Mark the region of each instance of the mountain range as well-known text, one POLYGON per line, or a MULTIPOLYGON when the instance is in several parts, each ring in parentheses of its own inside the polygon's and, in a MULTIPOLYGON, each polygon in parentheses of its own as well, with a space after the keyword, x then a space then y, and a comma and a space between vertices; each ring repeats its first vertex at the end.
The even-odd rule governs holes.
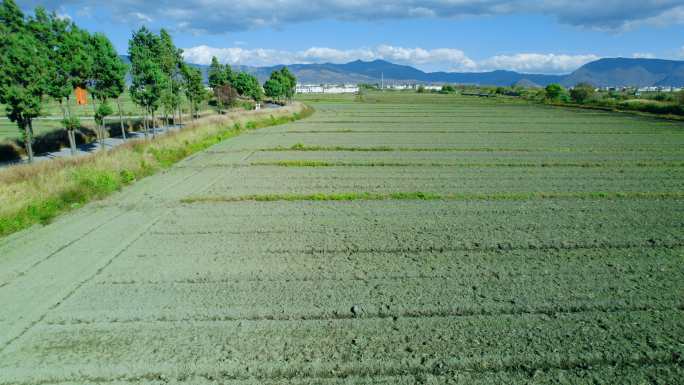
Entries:
MULTIPOLYGON (((410 66, 395 64, 384 60, 364 61, 359 60, 343 64, 324 63, 320 64, 295 64, 287 66, 295 75, 300 83, 306 84, 379 83, 382 77, 387 84, 396 83, 411 83, 438 84, 449 83, 498 86, 510 86, 516 84, 541 87, 555 82, 569 87, 581 82, 587 82, 599 87, 610 87, 633 86, 639 87, 660 86, 684 87, 684 61, 638 58, 604 58, 586 64, 569 74, 560 75, 532 74, 501 70, 486 72, 425 72, 410 66)), ((266 80, 272 71, 282 68, 282 65, 266 67, 234 66, 235 70, 247 71, 257 76, 261 82, 266 80)), ((208 66, 195 64, 191 65, 202 70, 206 78, 208 66)))

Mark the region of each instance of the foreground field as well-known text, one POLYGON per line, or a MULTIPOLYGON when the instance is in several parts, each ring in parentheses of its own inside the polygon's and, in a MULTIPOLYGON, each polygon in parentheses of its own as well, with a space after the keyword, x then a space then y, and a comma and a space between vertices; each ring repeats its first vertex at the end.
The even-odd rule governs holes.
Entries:
POLYGON ((684 125, 604 113, 549 108, 512 102, 446 96, 372 95, 362 103, 350 98, 309 99, 318 113, 300 122, 250 132, 212 147, 160 175, 143 180, 106 201, 90 205, 50 225, 10 236, 0 246, 0 384, 218 384, 611 383, 680 383, 684 374, 684 125))

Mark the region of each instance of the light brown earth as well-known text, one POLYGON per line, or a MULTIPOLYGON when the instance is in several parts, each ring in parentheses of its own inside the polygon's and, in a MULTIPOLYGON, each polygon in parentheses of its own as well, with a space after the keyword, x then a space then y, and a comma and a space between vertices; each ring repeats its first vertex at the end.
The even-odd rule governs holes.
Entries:
POLYGON ((137 183, 106 200, 89 205, 46 226, 33 228, 0 241, 0 384, 243 384, 586 383, 679 383, 684 377, 684 197, 684 130, 681 125, 659 121, 494 101, 428 96, 376 96, 362 104, 351 99, 312 101, 318 112, 305 121, 260 130, 231 139, 186 160, 166 172, 137 183), (399 199, 315 202, 302 194, 422 192, 445 194, 471 194, 468 198, 448 200, 399 199), (358 163, 328 167, 277 166, 274 162, 300 160, 358 163), (326 151, 281 151, 295 144, 329 147, 326 151), (279 201, 220 201, 249 196, 267 198, 267 194, 279 194, 279 201), (363 148, 386 146, 398 151, 343 151, 333 146, 363 148), (358 165, 365 162, 403 163, 397 166, 358 165), (553 198, 553 192, 568 194, 566 198, 553 198))

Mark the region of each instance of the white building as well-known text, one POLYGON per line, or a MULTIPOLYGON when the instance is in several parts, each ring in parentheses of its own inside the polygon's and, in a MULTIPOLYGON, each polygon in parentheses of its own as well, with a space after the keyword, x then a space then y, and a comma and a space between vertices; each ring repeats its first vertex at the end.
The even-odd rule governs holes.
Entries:
POLYGON ((296 93, 308 94, 311 93, 334 94, 355 93, 359 92, 359 87, 356 85, 348 84, 342 85, 320 84, 321 85, 298 84, 296 87, 296 93))

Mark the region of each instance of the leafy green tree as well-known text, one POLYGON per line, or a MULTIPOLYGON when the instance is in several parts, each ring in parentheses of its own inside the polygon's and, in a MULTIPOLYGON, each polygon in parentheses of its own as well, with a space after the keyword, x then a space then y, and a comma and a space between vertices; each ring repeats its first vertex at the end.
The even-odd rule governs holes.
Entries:
POLYGON ((263 91, 258 79, 254 76, 248 73, 244 72, 240 72, 236 77, 234 87, 238 93, 242 96, 250 98, 257 102, 261 101, 263 97, 263 91))
POLYGON ((455 87, 447 84, 448 85, 443 85, 440 91, 440 93, 447 94, 455 93, 456 91, 455 87))
POLYGON ((162 94, 161 103, 164 107, 165 114, 171 113, 173 123, 175 123, 175 111, 180 108, 182 92, 181 88, 182 80, 181 67, 183 63, 183 50, 176 47, 170 34, 165 29, 161 29, 160 34, 160 50, 161 54, 159 58, 160 64, 164 73, 168 80, 167 87, 162 94))
POLYGON ((227 84, 227 73, 223 65, 219 62, 215 55, 212 59, 208 72, 208 80, 209 86, 213 89, 220 86, 227 84))
POLYGON ((75 139, 72 133, 72 128, 79 122, 68 118, 64 103, 71 93, 72 89, 66 69, 65 60, 69 59, 63 55, 64 51, 62 49, 68 30, 68 22, 57 17, 54 13, 50 14, 46 12, 44 8, 39 7, 35 9, 35 16, 28 21, 28 30, 41 42, 45 45, 47 49, 48 61, 45 69, 48 73, 46 89, 46 93, 59 103, 63 117, 62 122, 65 128, 72 154, 76 154, 76 148, 75 139))
POLYGON ((277 71, 277 75, 276 75, 280 82, 283 90, 283 95, 287 100, 292 100, 294 96, 296 88, 296 77, 291 73, 287 67, 284 67, 277 71))
POLYGON ((676 99, 678 103, 680 106, 684 106, 684 90, 682 90, 678 92, 676 99))
POLYGON ((281 98, 285 93, 282 83, 278 79, 270 78, 265 82, 263 87, 265 95, 270 98, 276 100, 281 98))
MULTIPOLYGON (((155 112, 159 107, 160 102, 163 91, 166 89, 168 80, 159 61, 161 47, 160 38, 143 26, 133 34, 132 38, 129 42, 129 55, 131 59, 131 71, 132 83, 130 89, 131 95, 135 103, 144 108, 146 115, 151 115, 153 126, 155 119, 155 112)), ((146 117, 144 121, 146 136, 149 130, 149 128, 146 117)), ((153 136, 155 135, 153 127, 153 136)))
POLYGON ((557 84, 549 84, 545 89, 545 97, 550 100, 558 100, 564 92, 565 91, 563 87, 561 85, 557 84))
POLYGON ((59 103, 62 112, 64 124, 72 153, 76 153, 75 131, 80 125, 77 117, 72 116, 69 101, 75 87, 84 87, 92 71, 93 56, 90 47, 90 35, 85 31, 81 30, 72 22, 58 18, 54 12, 49 14, 41 7, 35 9, 35 17, 30 19, 28 23, 28 28, 33 35, 46 46, 49 60, 45 69, 49 72, 47 94, 59 103))
POLYGON ((583 103, 595 94, 595 90, 594 86, 588 83, 580 83, 573 87, 570 91, 570 95, 571 99, 577 103, 583 103))
POLYGON ((229 64, 227 64, 223 66, 224 70, 224 77, 225 81, 224 85, 229 85, 233 86, 233 84, 236 78, 237 74, 237 73, 234 72, 229 64))
POLYGON ((40 115, 43 99, 48 90, 48 79, 50 75, 50 66, 47 46, 36 37, 29 28, 23 14, 13 0, 4 0, 0 8, 0 63, 0 103, 5 104, 6 114, 11 121, 16 123, 22 133, 29 162, 33 162, 33 151, 32 147, 33 133, 33 119, 40 115))
POLYGON ((105 99, 98 107, 95 112, 94 117, 95 122, 99 129, 97 130, 98 134, 98 139, 100 143, 102 150, 105 150, 104 143, 104 134, 105 118, 108 116, 113 114, 114 112, 112 108, 105 99))
MULTIPOLYGON (((120 58, 110 41, 104 34, 97 33, 92 36, 91 43, 91 52, 93 60, 89 82, 89 88, 94 98, 100 101, 101 105, 111 109, 107 103, 109 99, 116 99, 119 112, 119 120, 122 137, 125 139, 126 137, 121 108, 120 97, 126 90, 125 78, 127 71, 127 67, 120 58)), ((104 140, 104 121, 100 125, 101 135, 99 140, 104 140)), ((112 114, 111 113, 101 116, 105 117, 112 114)))
POLYGON ((25 28, 25 22, 24 15, 20 8, 17 5, 14 0, 3 0, 2 4, 0 4, 0 22, 0 34, 4 35, 15 32, 22 32, 25 28))
POLYGON ((197 111, 199 110, 199 106, 205 95, 205 89, 203 83, 202 74, 200 70, 189 66, 184 63, 181 67, 181 72, 183 80, 183 87, 186 96, 190 104, 191 115, 193 118, 197 116, 197 111))

